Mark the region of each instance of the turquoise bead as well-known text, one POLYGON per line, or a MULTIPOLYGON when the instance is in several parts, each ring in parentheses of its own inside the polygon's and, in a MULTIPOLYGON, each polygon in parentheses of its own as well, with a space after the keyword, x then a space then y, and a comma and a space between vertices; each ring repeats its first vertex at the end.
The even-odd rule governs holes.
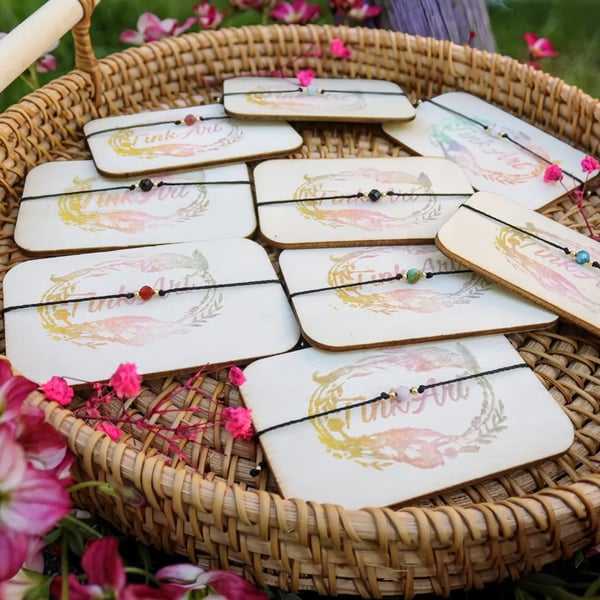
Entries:
POLYGON ((576 262, 579 264, 586 264, 590 262, 590 256, 588 252, 584 250, 581 250, 576 253, 575 258, 576 262))
POLYGON ((421 279, 422 273, 421 271, 415 268, 410 268, 406 273, 406 278, 407 282, 412 284, 416 283, 421 279))

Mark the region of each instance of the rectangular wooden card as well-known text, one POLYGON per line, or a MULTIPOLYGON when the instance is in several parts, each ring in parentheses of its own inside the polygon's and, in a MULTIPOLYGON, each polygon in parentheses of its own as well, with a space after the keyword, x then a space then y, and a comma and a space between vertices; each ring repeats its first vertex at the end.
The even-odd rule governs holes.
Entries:
POLYGON ((256 225, 252 193, 247 166, 241 163, 188 171, 155 174, 150 178, 123 179, 105 178, 98 173, 92 161, 61 161, 42 164, 31 170, 27 176, 15 227, 15 241, 26 252, 57 252, 90 249, 103 249, 231 237, 246 237, 254 232, 256 225))
POLYGON ((498 195, 480 192, 476 194, 443 225, 438 234, 436 244, 446 254, 541 306, 591 331, 600 336, 600 243, 498 195), (590 258, 588 264, 579 264, 575 256, 566 254, 564 248, 574 253, 582 252, 578 258, 590 258), (477 231, 477 235, 465 235, 465 231, 477 231))
POLYGON ((17 370, 34 381, 43 382, 55 375, 78 381, 98 381, 109 377, 121 362, 133 362, 143 374, 160 373, 249 359, 289 350, 296 344, 299 334, 297 324, 284 292, 265 250, 259 245, 247 239, 230 239, 177 244, 32 260, 18 264, 7 273, 4 282, 4 312, 7 356, 17 370))
POLYGON ((252 77, 239 77, 225 80, 223 97, 225 111, 230 115, 241 118, 282 119, 293 121, 311 120, 366 122, 402 121, 414 118, 415 110, 401 88, 395 83, 389 81, 361 79, 313 79, 309 86, 301 86, 296 78, 252 77))
POLYGON ((253 170, 260 229, 263 236, 277 247, 313 247, 317 246, 432 242, 440 226, 473 191, 462 170, 451 161, 437 158, 401 157, 395 158, 380 158, 269 160, 260 164, 253 170))
POLYGON ((295 150, 302 145, 302 137, 288 124, 283 122, 241 121, 227 116, 220 104, 147 112, 92 120, 83 127, 97 170, 105 176, 126 177, 170 170, 179 170, 279 155, 295 150))
POLYGON ((475 338, 354 352, 330 353, 310 348, 256 361, 245 369, 247 380, 241 389, 245 404, 250 408, 257 432, 283 424, 258 436, 283 496, 339 505, 348 509, 399 504, 566 452, 573 440, 573 428, 569 419, 503 335, 475 338), (379 396, 396 388, 430 385, 422 394, 384 398, 379 396), (508 367, 514 368, 493 374, 488 371, 508 367), (462 382, 451 382, 458 377, 470 377, 462 382), (304 421, 285 425, 296 418, 304 421))
POLYGON ((445 257, 432 245, 392 246, 303 250, 284 250, 280 256, 280 264, 303 334, 313 345, 330 350, 370 347, 436 339, 547 327, 556 321, 556 316, 471 271, 461 272, 467 268, 445 257), (411 275, 417 275, 416 283, 410 283, 411 275), (431 277, 417 277, 431 272, 431 277))
POLYGON ((416 119, 408 123, 392 123, 384 125, 384 131, 391 137, 419 155, 445 157, 455 162, 463 168, 473 187, 477 190, 501 194, 530 209, 537 209, 555 200, 579 185, 583 177, 580 162, 585 156, 582 152, 501 109, 475 96, 462 92, 449 92, 423 102, 418 106, 416 119), (543 177, 545 170, 552 163, 558 164, 565 173, 563 181, 565 186, 545 183, 543 177))

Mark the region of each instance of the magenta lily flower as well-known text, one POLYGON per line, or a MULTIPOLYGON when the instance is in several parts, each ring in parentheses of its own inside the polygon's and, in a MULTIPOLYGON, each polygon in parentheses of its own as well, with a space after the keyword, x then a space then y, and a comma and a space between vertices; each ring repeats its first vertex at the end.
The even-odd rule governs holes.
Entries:
POLYGON ((195 5, 193 8, 199 24, 202 29, 210 30, 218 28, 223 20, 225 13, 220 11, 207 0, 204 0, 201 4, 195 5))
POLYGON ((349 4, 349 8, 346 14, 348 18, 354 21, 361 22, 369 18, 375 17, 381 12, 380 8, 369 4, 366 0, 352 0, 349 4))
POLYGON ((307 0, 294 0, 292 3, 283 1, 276 4, 270 14, 270 17, 274 20, 289 24, 305 24, 317 20, 321 15, 321 8, 317 5, 308 4, 307 0))
POLYGON ((14 427, 16 419, 20 413, 24 401, 38 386, 29 380, 21 376, 14 375, 8 362, 4 360, 0 360, 0 424, 6 423, 10 427, 14 427))
POLYGON ((530 57, 534 60, 558 56, 559 52, 555 50, 551 41, 546 38, 540 38, 532 33, 523 33, 523 38, 527 44, 530 57))
POLYGON ((16 441, 7 427, 0 427, 0 511, 0 555, 3 559, 0 563, 0 581, 10 578, 16 574, 29 554, 32 539, 44 535, 64 516, 69 512, 71 505, 69 495, 53 473, 36 469, 28 461, 24 450, 16 441))
POLYGON ((195 17, 190 17, 181 25, 178 20, 173 18, 161 19, 153 13, 147 12, 141 14, 137 21, 136 30, 130 29, 123 31, 119 38, 121 42, 137 45, 147 42, 159 40, 165 37, 179 35, 186 31, 193 26, 196 21, 195 17))
POLYGON ((175 564, 160 569, 156 574, 156 578, 161 585, 161 589, 174 597, 186 600, 192 596, 192 590, 208 588, 228 600, 267 600, 267 594, 260 591, 249 582, 232 572, 219 570, 207 571, 196 565, 188 564, 175 564))
MULTIPOLYGON (((118 541, 110 536, 90 541, 81 558, 81 566, 87 578, 87 583, 81 583, 73 574, 69 574, 68 585, 68 594, 69 600, 96 600, 104 598, 114 598, 120 600, 165 600, 172 598, 161 590, 144 585, 127 585, 125 569, 118 552, 118 541)), ((51 594, 53 598, 61 598, 62 577, 58 576, 51 583, 51 594)))

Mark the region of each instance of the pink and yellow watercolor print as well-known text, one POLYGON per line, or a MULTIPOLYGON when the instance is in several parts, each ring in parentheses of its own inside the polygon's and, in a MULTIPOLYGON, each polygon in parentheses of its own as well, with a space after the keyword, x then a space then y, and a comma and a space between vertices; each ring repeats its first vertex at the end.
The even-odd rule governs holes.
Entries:
MULTIPOLYGON (((189 186, 167 186, 155 188, 148 192, 133 190, 93 191, 98 181, 97 177, 81 178, 75 176, 71 185, 64 190, 69 193, 58 196, 58 216, 65 225, 92 232, 113 231, 124 234, 135 234, 152 229, 170 227, 175 223, 185 222, 202 216, 207 210, 210 203, 205 185, 189 186)), ((168 182, 170 178, 166 176, 162 179, 168 182)))
POLYGON ((219 150, 242 139, 244 134, 238 126, 226 120, 218 120, 207 122, 200 122, 190 126, 172 125, 159 132, 145 131, 141 128, 124 129, 115 132, 108 138, 108 144, 116 154, 127 157, 150 159, 165 157, 188 158, 202 154, 219 150))
POLYGON ((354 409, 352 405, 378 395, 381 390, 373 389, 372 397, 352 392, 365 379, 376 377, 379 372, 410 371, 412 381, 397 384, 412 385, 436 383, 436 379, 425 375, 432 370, 444 368, 456 368, 456 376, 469 375, 481 371, 476 359, 464 346, 457 344, 456 351, 432 346, 420 349, 408 347, 396 352, 384 351, 326 373, 315 372, 312 377, 316 387, 309 400, 308 414, 312 415, 343 407, 347 409, 311 420, 319 441, 333 457, 342 460, 351 460, 366 468, 380 470, 402 462, 420 470, 434 469, 465 453, 477 453, 483 444, 491 444, 506 426, 507 420, 503 404, 496 395, 493 386, 485 377, 434 387, 406 402, 388 398, 354 409), (473 412, 461 418, 465 421, 458 425, 459 433, 441 430, 417 424, 410 426, 411 417, 433 413, 448 405, 467 403, 473 406, 473 412), (478 403, 474 398, 482 398, 478 403))
POLYGON ((494 123, 488 123, 485 118, 474 116, 475 123, 459 116, 448 116, 429 126, 429 142, 439 148, 445 157, 462 167, 467 173, 501 185, 511 186, 528 182, 540 177, 549 163, 553 162, 546 149, 536 144, 532 138, 524 132, 504 127, 502 131, 511 136, 509 138, 532 151, 522 150, 515 144, 498 137, 483 129, 478 123, 493 127, 494 123))
MULTIPOLYGON (((536 281, 542 289, 555 294, 559 293, 562 299, 596 312, 600 310, 600 294, 592 296, 583 293, 576 284, 579 281, 593 282, 596 288, 600 288, 600 282, 595 269, 590 269, 575 262, 572 257, 566 255, 560 250, 510 227, 501 227, 495 239, 495 246, 505 257, 508 263, 517 271, 536 281)), ((537 227, 531 223, 526 223, 523 229, 562 247, 571 247, 571 242, 552 233, 537 227)), ((585 247, 577 247, 578 250, 585 249, 593 256, 598 255, 598 243, 590 239, 585 247)))
POLYGON ((303 183, 294 191, 293 198, 297 200, 297 211, 305 218, 321 226, 336 229, 350 226, 368 232, 382 232, 400 227, 408 228, 416 224, 425 223, 435 220, 440 213, 439 198, 434 195, 427 196, 425 203, 420 195, 432 193, 432 183, 425 172, 414 174, 397 170, 393 171, 364 167, 353 170, 341 171, 317 176, 305 175, 303 183), (377 205, 365 195, 373 188, 383 191, 393 190, 403 192, 404 196, 389 196, 382 198, 377 205), (318 198, 348 195, 348 192, 340 193, 340 187, 349 181, 353 182, 354 188, 351 193, 361 192, 366 196, 347 198, 334 198, 330 200, 320 200, 318 198))
POLYGON ((146 303, 140 298, 115 298, 103 299, 99 296, 135 291, 126 283, 130 272, 142 272, 148 275, 148 284, 155 290, 214 283, 205 257, 199 251, 188 255, 167 252, 150 258, 120 258, 52 277, 53 283, 41 297, 40 302, 61 302, 48 306, 41 306, 37 309, 41 319, 42 326, 55 341, 65 341, 92 349, 109 344, 116 344, 132 347, 146 346, 172 336, 190 333, 218 315, 222 308, 222 295, 214 288, 193 294, 193 306, 187 302, 179 315, 176 308, 165 318, 156 317, 148 308, 152 303, 160 302, 168 298, 155 298, 146 303), (102 288, 102 278, 112 281, 120 274, 121 283, 109 290, 102 288), (86 302, 73 302, 69 300, 85 298, 86 302))
MULTIPOLYGON (((394 247, 353 250, 343 255, 329 258, 332 265, 327 272, 327 285, 331 287, 362 281, 370 285, 348 287, 334 290, 339 299, 348 306, 390 315, 404 311, 422 314, 432 314, 449 308, 457 304, 468 304, 478 298, 492 286, 489 281, 474 273, 465 278, 455 277, 456 285, 452 291, 440 291, 428 286, 408 284, 404 281, 386 282, 378 282, 378 280, 396 276, 400 273, 404 275, 407 269, 397 263, 396 251, 394 247), (387 266, 385 270, 380 267, 383 261, 387 266)), ((417 268, 423 272, 433 272, 450 271, 462 268, 459 264, 445 257, 438 259, 431 259, 431 248, 415 246, 404 250, 414 255, 414 263, 410 268, 417 268)))

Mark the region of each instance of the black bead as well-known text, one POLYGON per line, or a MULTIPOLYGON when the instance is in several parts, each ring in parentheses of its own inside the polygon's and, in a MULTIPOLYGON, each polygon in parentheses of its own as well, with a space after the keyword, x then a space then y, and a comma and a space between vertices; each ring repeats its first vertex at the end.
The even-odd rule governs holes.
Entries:
POLYGON ((368 193, 368 197, 371 201, 375 202, 379 200, 382 196, 382 194, 379 190, 375 189, 373 189, 368 193))
POLYGON ((148 192, 152 190, 154 186, 153 182, 149 179, 145 178, 139 181, 139 188, 144 192, 148 192))

